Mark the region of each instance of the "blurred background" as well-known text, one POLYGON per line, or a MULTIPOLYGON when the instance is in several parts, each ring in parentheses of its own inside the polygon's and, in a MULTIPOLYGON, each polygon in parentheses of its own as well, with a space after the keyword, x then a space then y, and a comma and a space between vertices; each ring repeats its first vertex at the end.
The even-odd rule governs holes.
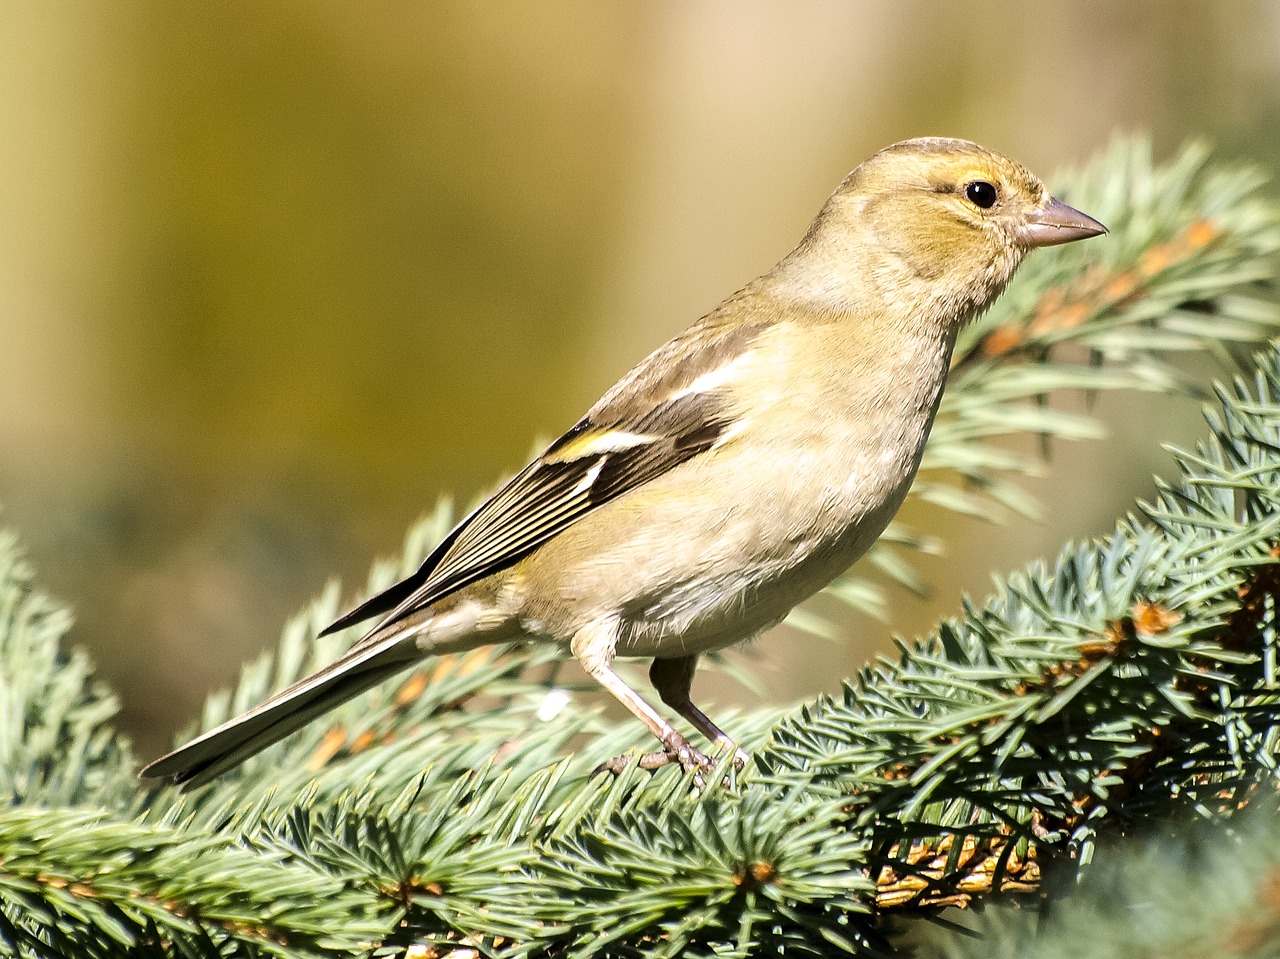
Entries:
MULTIPOLYGON (((841 176, 880 146, 917 134, 964 136, 1008 152, 1042 174, 1087 160, 1116 131, 1149 131, 1161 156, 1194 134, 1210 137, 1224 153, 1274 165, 1280 112, 1280 5, 1264 2, 973 2, 939 11, 931 0, 648 2, 267 3, 5 3, 0 68, 0 523, 19 532, 44 586, 77 611, 73 640, 88 647, 124 702, 124 723, 147 758, 162 749, 210 690, 232 681, 243 658, 275 643, 282 623, 338 575, 350 597, 377 556, 398 553, 406 527, 448 493, 464 504, 523 463, 535 443, 565 428, 632 363, 787 252, 841 176)), ((1056 552, 1064 537, 1104 532, 1167 463, 1156 439, 1193 440, 1200 433, 1196 403, 1119 397, 1102 405, 1115 422, 1111 442, 1060 446, 1032 491, 1049 503, 1052 524, 947 522, 948 557, 926 565, 934 596, 925 602, 895 592, 890 625, 851 618, 820 598, 819 611, 841 616, 846 641, 835 644, 781 629, 748 651, 771 700, 782 703, 834 688, 896 631, 911 635, 958 609, 961 592, 986 593, 990 575, 1056 552)), ((747 704, 755 694, 713 675, 696 687, 705 702, 747 704)))

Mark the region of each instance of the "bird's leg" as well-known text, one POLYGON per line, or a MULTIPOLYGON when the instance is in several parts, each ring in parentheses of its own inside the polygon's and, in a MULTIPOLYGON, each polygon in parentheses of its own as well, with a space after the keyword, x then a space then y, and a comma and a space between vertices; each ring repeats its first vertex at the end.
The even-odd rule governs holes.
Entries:
POLYGON ((653 661, 649 673, 650 679, 664 703, 672 708, 710 740, 733 751, 735 768, 742 769, 749 760, 750 756, 734 742, 704 713, 691 701, 690 693, 697 662, 696 654, 677 658, 658 658, 653 661))
MULTIPOLYGON (((616 640, 616 620, 605 620, 583 628, 576 633, 571 643, 571 651, 587 673, 607 690, 647 727, 662 744, 664 752, 642 755, 640 762, 642 768, 653 769, 674 761, 679 763, 687 770, 698 770, 712 766, 711 760, 695 748, 651 706, 624 682, 611 666, 616 640)), ((600 769, 618 772, 627 765, 627 757, 618 757, 601 765, 600 769)))

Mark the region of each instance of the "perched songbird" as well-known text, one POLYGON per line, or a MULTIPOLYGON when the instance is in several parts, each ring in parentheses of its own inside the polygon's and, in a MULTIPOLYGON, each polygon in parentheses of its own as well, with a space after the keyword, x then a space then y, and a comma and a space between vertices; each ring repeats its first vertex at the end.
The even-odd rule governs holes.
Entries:
POLYGON ((959 139, 915 139, 885 148, 857 167, 830 196, 793 252, 624 375, 573 427, 450 532, 415 573, 341 617, 325 633, 375 618, 376 624, 337 661, 146 767, 141 774, 193 785, 209 780, 350 698, 426 657, 522 638, 557 644, 652 731, 663 747, 645 765, 676 761, 691 769, 710 762, 612 669, 614 656, 653 658, 650 676, 662 701, 717 745, 737 747, 689 698, 698 655, 746 640, 781 621, 793 607, 847 569, 879 536, 907 494, 939 404, 956 334, 1000 294, 1028 250, 1104 234, 1105 226, 1050 196, 1040 180, 1006 156, 959 139))

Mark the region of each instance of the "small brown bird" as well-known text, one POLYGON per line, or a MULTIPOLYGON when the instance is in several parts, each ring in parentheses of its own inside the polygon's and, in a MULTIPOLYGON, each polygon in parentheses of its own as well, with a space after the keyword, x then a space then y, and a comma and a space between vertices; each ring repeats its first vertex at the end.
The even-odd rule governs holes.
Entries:
POLYGON ((626 374, 582 419, 454 529, 411 576, 336 620, 326 634, 376 617, 376 624, 337 661, 146 767, 141 775, 194 785, 210 780, 337 705, 426 657, 521 638, 557 644, 653 732, 663 750, 643 759, 651 767, 673 760, 693 769, 711 763, 611 668, 615 656, 653 658, 650 676, 663 702, 720 747, 737 747, 689 698, 698 655, 748 639, 782 620, 793 607, 841 574, 872 545, 900 506, 917 469, 941 397, 956 333, 1000 294, 1028 250, 1103 234, 1103 225, 1049 195, 1042 182, 1013 160, 967 141, 929 138, 905 141, 879 151, 843 179, 793 252, 626 374))

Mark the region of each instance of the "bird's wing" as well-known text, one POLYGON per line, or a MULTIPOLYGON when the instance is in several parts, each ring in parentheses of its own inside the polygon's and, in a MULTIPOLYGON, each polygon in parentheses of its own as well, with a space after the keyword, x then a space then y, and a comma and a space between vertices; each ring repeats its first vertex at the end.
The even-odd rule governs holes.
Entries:
POLYGON ((761 324, 723 326, 710 319, 658 349, 615 386, 580 421, 458 525, 427 558, 415 573, 341 617, 324 631, 328 633, 382 614, 375 632, 450 593, 513 564, 593 510, 712 448, 734 422, 734 413, 723 389, 733 376, 732 363, 750 355, 761 324))

